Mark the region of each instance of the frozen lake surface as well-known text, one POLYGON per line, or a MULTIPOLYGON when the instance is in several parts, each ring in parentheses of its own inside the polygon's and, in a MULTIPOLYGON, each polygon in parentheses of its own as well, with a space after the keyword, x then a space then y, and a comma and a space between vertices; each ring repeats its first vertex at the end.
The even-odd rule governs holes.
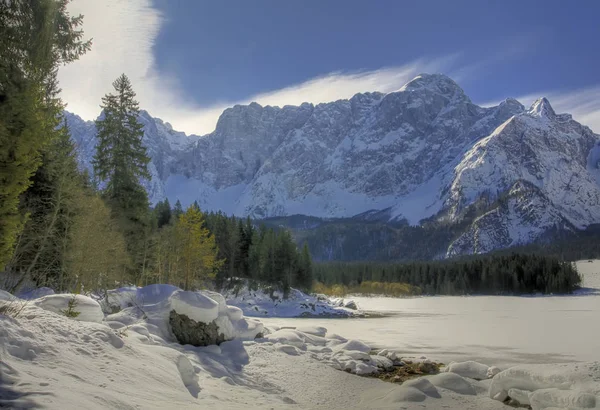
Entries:
POLYGON ((584 277, 584 290, 575 295, 524 297, 491 296, 395 298, 353 298, 363 310, 385 313, 387 317, 360 319, 294 319, 260 318, 267 325, 290 326, 318 325, 347 338, 358 339, 377 347, 397 350, 400 354, 421 355, 446 362, 450 361, 475 360, 492 365, 505 365, 521 363, 545 363, 600 360, 600 261, 578 261, 578 268, 584 277))

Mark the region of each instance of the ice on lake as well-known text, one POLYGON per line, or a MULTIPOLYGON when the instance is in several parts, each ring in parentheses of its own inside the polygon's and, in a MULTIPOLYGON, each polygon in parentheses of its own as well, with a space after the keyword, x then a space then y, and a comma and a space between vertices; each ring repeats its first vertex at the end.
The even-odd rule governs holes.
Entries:
POLYGON ((352 319, 290 319, 262 318, 265 325, 294 326, 323 326, 331 333, 336 333, 352 339, 358 339, 377 347, 397 350, 400 354, 413 355, 423 355, 443 361, 477 360, 488 364, 509 365, 521 363, 548 363, 599 360, 600 321, 600 261, 582 261, 577 263, 579 271, 583 274, 585 290, 575 295, 526 297, 488 296, 396 298, 353 298, 363 310, 387 313, 385 317, 352 319))

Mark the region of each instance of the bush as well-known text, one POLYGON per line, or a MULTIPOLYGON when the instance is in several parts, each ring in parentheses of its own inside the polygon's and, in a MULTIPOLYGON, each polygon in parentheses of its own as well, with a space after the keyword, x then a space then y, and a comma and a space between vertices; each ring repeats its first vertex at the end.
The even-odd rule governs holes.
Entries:
POLYGON ((76 307, 78 303, 75 295, 69 300, 67 309, 61 311, 65 316, 71 318, 75 318, 79 316, 81 312, 75 310, 76 307))

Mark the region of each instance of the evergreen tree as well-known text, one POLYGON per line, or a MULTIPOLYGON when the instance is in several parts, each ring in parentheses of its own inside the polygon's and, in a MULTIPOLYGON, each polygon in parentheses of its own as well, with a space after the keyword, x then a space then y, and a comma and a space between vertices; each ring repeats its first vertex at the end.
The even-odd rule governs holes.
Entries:
POLYGON ((103 193, 119 222, 124 234, 128 250, 133 260, 134 276, 132 280, 136 281, 144 268, 149 220, 147 193, 139 180, 151 178, 146 166, 150 160, 142 143, 143 127, 138 121, 139 106, 127 75, 123 74, 112 83, 116 94, 107 94, 102 100, 103 114, 96 122, 98 144, 93 163, 95 173, 101 182, 106 183, 103 193))
MULTIPOLYGON (((310 290, 312 286, 313 279, 312 266, 312 262, 309 250, 307 244, 305 243, 299 256, 296 278, 296 286, 304 290, 310 290)), ((358 283, 360 284, 360 280, 358 283)))
POLYGON ((22 195, 22 208, 29 216, 19 240, 12 263, 12 268, 23 273, 23 279, 32 278, 38 286, 57 287, 57 281, 64 276, 65 254, 70 245, 72 220, 78 210, 77 198, 84 189, 81 175, 78 170, 75 148, 66 125, 59 129, 49 147, 42 152, 42 164, 32 179, 32 186, 22 195))
POLYGON ((170 204, 167 197, 164 201, 159 201, 156 205, 154 210, 156 218, 157 228, 159 229, 171 222, 172 214, 170 204))
POLYGON ((183 213, 183 210, 182 205, 179 199, 178 199, 175 204, 172 214, 173 219, 176 221, 179 219, 180 215, 184 214, 183 213))
POLYGON ((31 184, 30 179, 41 164, 40 153, 53 140, 63 106, 58 96, 57 70, 60 65, 73 61, 90 49, 90 42, 83 41, 83 32, 78 28, 82 23, 82 16, 70 16, 66 10, 67 0, 13 0, 0 2, 0 272, 11 258, 17 236, 22 228, 24 216, 19 209, 19 197, 31 184))
POLYGON ((296 285, 295 281, 297 261, 297 252, 296 247, 288 230, 278 233, 276 239, 275 256, 275 277, 276 281, 282 284, 284 291, 287 291, 292 286, 296 285))
POLYGON ((252 235, 253 229, 251 223, 247 222, 245 225, 241 218, 238 222, 237 248, 235 264, 236 275, 246 278, 250 277, 249 268, 249 254, 252 243, 252 235))

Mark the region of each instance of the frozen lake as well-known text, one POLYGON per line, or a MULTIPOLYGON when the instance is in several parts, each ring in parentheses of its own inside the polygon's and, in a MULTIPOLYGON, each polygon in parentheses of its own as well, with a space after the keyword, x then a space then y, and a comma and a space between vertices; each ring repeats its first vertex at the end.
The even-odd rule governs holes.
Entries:
POLYGON ((326 327, 330 332, 361 340, 379 348, 390 348, 407 355, 422 355, 446 362, 472 359, 488 364, 544 363, 600 360, 600 261, 578 261, 578 269, 584 276, 584 287, 589 288, 575 296, 511 297, 493 296, 394 298, 353 298, 363 310, 385 313, 390 316, 380 318, 358 319, 292 319, 262 318, 263 323, 284 326, 316 325, 326 327))

